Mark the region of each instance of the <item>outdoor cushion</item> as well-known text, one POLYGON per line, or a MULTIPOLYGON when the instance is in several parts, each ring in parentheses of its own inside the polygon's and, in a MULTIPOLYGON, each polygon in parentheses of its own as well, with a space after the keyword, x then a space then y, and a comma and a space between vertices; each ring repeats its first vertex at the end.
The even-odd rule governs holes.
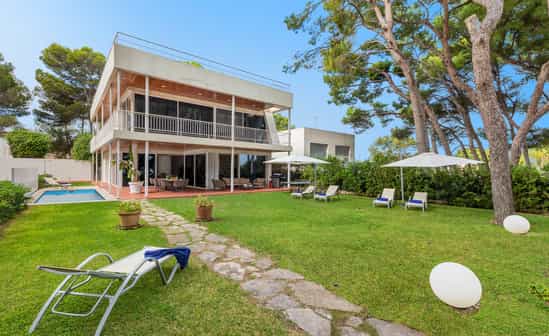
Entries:
POLYGON ((388 198, 384 197, 380 197, 376 199, 379 201, 387 202, 388 200, 388 198))
POLYGON ((413 199, 409 200, 409 203, 420 204, 424 203, 423 202, 422 200, 416 200, 413 199))

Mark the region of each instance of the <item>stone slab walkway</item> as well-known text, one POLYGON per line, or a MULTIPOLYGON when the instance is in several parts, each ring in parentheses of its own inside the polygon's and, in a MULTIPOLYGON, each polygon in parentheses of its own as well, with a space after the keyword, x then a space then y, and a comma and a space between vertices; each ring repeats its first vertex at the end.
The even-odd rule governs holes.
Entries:
POLYGON ((250 295, 257 304, 273 310, 281 311, 284 316, 307 334, 313 336, 329 336, 333 335, 350 336, 369 336, 368 330, 375 330, 379 336, 422 336, 423 334, 402 325, 367 317, 365 311, 360 307, 332 293, 320 285, 305 279, 303 275, 278 267, 269 257, 259 256, 253 251, 226 237, 208 232, 207 228, 201 225, 189 222, 179 215, 154 205, 146 201, 142 201, 143 210, 141 218, 150 225, 159 227, 165 234, 170 245, 185 245, 191 248, 193 256, 216 273, 239 283, 241 288, 250 295))

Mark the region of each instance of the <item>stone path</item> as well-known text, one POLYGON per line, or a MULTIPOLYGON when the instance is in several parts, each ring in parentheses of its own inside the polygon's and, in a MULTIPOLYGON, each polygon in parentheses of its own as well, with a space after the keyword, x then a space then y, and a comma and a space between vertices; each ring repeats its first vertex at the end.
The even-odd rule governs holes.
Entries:
POLYGON ((185 245, 191 248, 193 256, 206 265, 213 271, 240 284, 241 288, 251 296, 257 304, 273 310, 281 311, 284 316, 307 334, 313 336, 331 336, 332 334, 344 336, 371 336, 366 330, 375 330, 379 336, 422 336, 423 334, 402 325, 367 317, 362 308, 332 293, 320 285, 305 279, 302 275, 286 269, 278 268, 269 257, 259 256, 253 251, 241 246, 233 240, 213 233, 209 233, 206 227, 187 221, 179 215, 156 206, 146 201, 142 201, 143 210, 141 217, 150 225, 159 227, 166 234, 169 245, 185 245))

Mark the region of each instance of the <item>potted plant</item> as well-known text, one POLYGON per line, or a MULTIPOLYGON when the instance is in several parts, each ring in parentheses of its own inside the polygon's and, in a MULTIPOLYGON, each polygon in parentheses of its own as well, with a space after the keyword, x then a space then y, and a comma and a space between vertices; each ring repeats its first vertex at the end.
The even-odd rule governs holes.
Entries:
POLYGON ((139 172, 134 165, 132 152, 130 150, 127 160, 120 161, 120 169, 125 170, 129 181, 128 183, 130 191, 130 194, 140 194, 143 182, 138 180, 139 176, 139 172))
POLYGON ((211 221, 212 219, 212 211, 214 204, 214 202, 203 196, 199 196, 195 199, 194 203, 196 210, 196 220, 199 221, 211 221))
POLYGON ((120 203, 118 212, 120 219, 120 228, 125 230, 126 229, 130 229, 139 227, 139 222, 141 211, 141 205, 139 201, 124 201, 120 203))

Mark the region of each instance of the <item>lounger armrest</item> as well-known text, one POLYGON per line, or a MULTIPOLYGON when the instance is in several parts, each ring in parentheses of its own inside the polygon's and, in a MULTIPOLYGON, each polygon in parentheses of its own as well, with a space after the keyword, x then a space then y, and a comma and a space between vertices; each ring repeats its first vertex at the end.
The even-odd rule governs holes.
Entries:
POLYGON ((111 263, 113 262, 113 258, 108 253, 100 252, 92 255, 87 258, 81 263, 77 266, 77 269, 79 269, 83 267, 87 264, 89 263, 96 258, 99 257, 103 256, 107 258, 110 264, 111 263))

